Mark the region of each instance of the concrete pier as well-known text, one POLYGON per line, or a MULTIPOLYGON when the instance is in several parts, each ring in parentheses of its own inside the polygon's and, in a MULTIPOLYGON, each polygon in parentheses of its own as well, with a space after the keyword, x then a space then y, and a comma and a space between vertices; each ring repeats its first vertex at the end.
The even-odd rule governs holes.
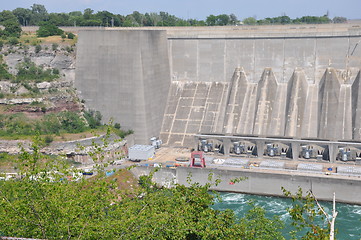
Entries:
MULTIPOLYGON (((304 192, 311 190, 318 200, 332 201, 333 193, 336 193, 336 201, 353 204, 361 204, 361 192, 354 189, 361 185, 360 177, 354 176, 354 177, 339 175, 324 175, 316 173, 304 172, 289 172, 274 170, 250 169, 225 167, 209 168, 199 169, 201 168, 177 167, 176 169, 166 168, 162 168, 154 174, 153 180, 157 183, 163 186, 170 186, 175 183, 189 185, 187 180, 190 175, 192 182, 196 182, 202 185, 210 182, 209 179, 210 174, 213 174, 214 179, 220 179, 221 183, 216 186, 212 186, 211 189, 219 191, 235 192, 264 195, 277 196, 284 196, 281 187, 283 187, 293 193, 297 192, 300 186, 304 192), (230 184, 232 180, 240 177, 248 178, 236 184, 230 184)), ((136 177, 150 173, 150 171, 154 168, 150 167, 139 166, 131 170, 136 177)))

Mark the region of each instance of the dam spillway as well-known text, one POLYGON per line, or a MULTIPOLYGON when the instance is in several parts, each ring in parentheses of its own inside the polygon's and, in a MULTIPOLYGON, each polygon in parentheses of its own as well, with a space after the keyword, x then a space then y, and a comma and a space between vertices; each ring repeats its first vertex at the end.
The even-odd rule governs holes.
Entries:
POLYGON ((112 117, 124 127, 135 130, 136 142, 147 143, 147 139, 152 136, 160 136, 164 143, 171 146, 193 146, 194 135, 198 133, 212 133, 233 135, 251 134, 259 136, 281 136, 301 138, 315 138, 335 140, 361 140, 361 102, 360 89, 361 47, 361 30, 359 26, 331 24, 327 25, 248 27, 181 28, 170 28, 122 30, 80 31, 79 36, 75 85, 85 100, 87 107, 102 111, 106 119, 112 117))

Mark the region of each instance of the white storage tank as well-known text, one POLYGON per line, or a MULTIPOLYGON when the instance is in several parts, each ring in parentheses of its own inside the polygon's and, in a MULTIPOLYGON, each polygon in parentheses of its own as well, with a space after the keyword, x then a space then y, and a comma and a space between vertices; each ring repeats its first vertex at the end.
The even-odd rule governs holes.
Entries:
POLYGON ((151 145, 135 145, 131 147, 130 147, 128 151, 128 154, 129 160, 133 161, 137 161, 148 160, 153 158, 155 153, 155 147, 151 145))

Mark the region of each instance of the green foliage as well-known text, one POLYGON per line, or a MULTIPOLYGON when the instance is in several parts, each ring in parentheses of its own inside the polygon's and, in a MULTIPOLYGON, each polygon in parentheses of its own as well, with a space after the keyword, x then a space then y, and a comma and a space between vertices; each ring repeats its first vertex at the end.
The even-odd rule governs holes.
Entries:
POLYGON ((30 9, 21 8, 17 8, 12 11, 13 13, 17 18, 19 22, 22 26, 24 26, 28 25, 32 16, 32 13, 30 9))
POLYGON ((257 24, 257 20, 256 19, 252 17, 249 17, 245 19, 244 18, 243 23, 246 25, 256 25, 257 24))
POLYGON ((71 32, 67 33, 68 40, 69 39, 74 39, 75 37, 76 36, 72 33, 71 32))
MULTIPOLYGON (((35 63, 25 59, 25 61, 17 65, 18 72, 16 78, 16 82, 32 81, 39 82, 47 81, 49 82, 57 78, 59 78, 59 74, 53 73, 55 72, 51 70, 53 69, 47 69, 45 70, 41 67, 36 66, 35 63)), ((41 45, 36 45, 39 46, 41 45)))
MULTIPOLYGON (((139 180, 141 187, 130 189, 120 189, 115 179, 105 178, 104 164, 99 162, 98 175, 90 179, 78 178, 79 172, 69 167, 66 162, 55 159, 51 160, 42 155, 39 147, 43 140, 37 137, 31 147, 32 152, 27 152, 23 149, 18 162, 19 172, 22 178, 6 181, 0 181, 0 223, 2 234, 6 236, 16 236, 47 239, 203 239, 244 239, 248 240, 261 239, 284 239, 280 232, 283 227, 282 221, 278 218, 266 218, 264 209, 251 204, 252 208, 244 217, 237 219, 233 211, 229 210, 222 211, 216 210, 211 207, 218 198, 216 194, 209 191, 212 186, 212 174, 208 177, 210 182, 204 185, 188 182, 188 187, 176 183, 170 188, 157 187, 151 180, 156 170, 148 176, 142 176, 139 180)), ((313 210, 312 199, 308 197, 303 205, 290 213, 295 222, 300 227, 304 226, 304 213, 308 213, 313 210)), ((303 239, 328 239, 319 233, 322 229, 312 228, 314 235, 307 233, 303 239)), ((94 145, 96 151, 105 154, 104 149, 100 146, 94 145)), ((300 190, 294 198, 298 200, 303 197, 300 190)), ((124 169, 120 171, 117 176, 127 173, 124 169)), ((285 190, 286 195, 291 194, 285 190)))
POLYGON ((4 63, 2 55, 0 55, 0 80, 9 80, 13 79, 13 75, 8 72, 8 68, 6 64, 4 63))
POLYGON ((93 129, 97 128, 97 127, 101 126, 102 115, 101 114, 99 111, 89 110, 88 111, 84 111, 84 116, 87 121, 90 128, 93 129))
POLYGON ((52 46, 52 50, 55 51, 57 50, 59 45, 57 43, 53 43, 52 46))
POLYGON ((72 47, 68 46, 66 46, 65 50, 69 53, 73 52, 74 50, 72 47))
POLYGON ((329 23, 332 21, 325 15, 320 17, 314 16, 305 16, 300 18, 292 19, 288 16, 284 15, 272 18, 268 18, 257 20, 256 19, 252 17, 246 18, 242 22, 246 25, 260 25, 279 24, 320 24, 329 23))
MULTIPOLYGON (((79 133, 88 130, 83 119, 78 112, 70 112, 66 111, 55 114, 53 113, 44 115, 44 119, 36 120, 29 119, 22 113, 10 115, 0 115, 0 136, 32 136, 34 132, 38 132, 43 135, 46 134, 74 133, 79 133)), ((44 111, 45 106, 39 106, 39 111, 44 111)))
POLYGON ((314 16, 304 16, 300 18, 295 18, 297 19, 292 20, 292 23, 296 23, 311 24, 321 24, 330 23, 331 21, 331 19, 327 18, 329 17, 325 15, 320 17, 314 16))
POLYGON ((59 113, 58 116, 57 116, 60 122, 62 129, 69 133, 77 133, 82 132, 86 130, 83 119, 79 116, 79 114, 75 112, 66 111, 59 113))
POLYGON ((44 5, 38 4, 33 4, 31 7, 31 15, 29 23, 29 25, 40 25, 41 23, 42 22, 47 20, 49 16, 49 15, 44 5))
POLYGON ((216 16, 212 15, 208 16, 206 20, 206 24, 209 26, 221 26, 228 25, 230 21, 230 17, 229 16, 225 14, 223 14, 216 16))
POLYGON ((47 136, 44 137, 44 142, 46 146, 50 145, 51 141, 52 143, 53 141, 54 140, 52 136, 47 135, 47 136))
POLYGON ((118 129, 114 127, 114 129, 113 130, 115 134, 122 138, 124 138, 129 135, 133 134, 135 132, 132 130, 126 130, 118 129))
POLYGON ((60 29, 55 25, 48 22, 42 22, 40 25, 38 30, 37 31, 37 36, 40 37, 45 37, 57 35, 61 35, 65 32, 64 31, 60 29))
POLYGON ((242 232, 244 232, 244 239, 258 239, 267 240, 286 239, 278 231, 284 228, 284 223, 277 217, 272 218, 274 219, 269 219, 265 217, 265 213, 266 213, 264 209, 258 206, 254 205, 254 203, 249 203, 252 207, 246 215, 245 217, 241 219, 242 232))
POLYGON ((343 17, 334 17, 332 21, 334 23, 347 23, 347 18, 343 17))
POLYGON ((59 163, 48 163, 44 166, 38 146, 32 145, 33 153, 22 153, 20 167, 24 177, 16 181, 0 181, 0 226, 3 234, 7 236, 17 236, 47 239, 65 239, 69 238, 86 239, 254 239, 253 236, 266 237, 263 239, 283 239, 278 230, 278 225, 274 220, 264 218, 264 212, 259 210, 243 219, 237 220, 233 211, 228 210, 224 211, 215 210, 210 207, 217 197, 209 192, 210 183, 204 186, 194 183, 187 187, 177 184, 171 188, 157 188, 150 180, 152 175, 142 178, 144 188, 140 188, 129 191, 117 188, 114 181, 108 181, 102 173, 94 179, 69 182, 64 179, 72 173, 59 163), (263 228, 259 227, 264 224, 269 224, 263 228), (255 223, 256 227, 248 226, 255 223), (258 218, 264 222, 257 222, 258 218), (277 232, 270 232, 273 228, 277 232))
POLYGON ((0 25, 2 25, 4 26, 4 30, 0 33, 6 37, 12 37, 19 38, 22 30, 19 22, 15 15, 10 11, 5 10, 1 12, 0 13, 0 25))
MULTIPOLYGON (((137 11, 133 11, 133 13, 126 15, 115 14, 107 11, 100 11, 96 12, 90 8, 85 9, 83 12, 79 11, 75 11, 67 13, 51 13, 49 14, 44 6, 39 4, 33 4, 30 9, 18 8, 12 11, 12 14, 19 23, 24 26, 29 25, 38 25, 44 22, 56 26, 79 26, 130 27, 155 26, 213 26, 236 25, 240 24, 240 22, 234 14, 209 15, 206 20, 188 19, 183 19, 170 14, 166 12, 161 12, 157 13, 153 12, 143 14, 137 11)), ((291 19, 287 16, 283 15, 278 17, 257 20, 254 18, 246 18, 243 22, 247 25, 284 24, 315 23, 327 23, 331 22, 327 15, 319 17, 308 16, 301 18, 291 19)), ((336 17, 333 22, 337 23, 346 21, 344 17, 336 17)), ((64 39, 67 37, 64 33, 64 39)))
POLYGON ((330 227, 327 221, 323 226, 316 225, 314 220, 317 218, 325 219, 325 217, 320 209, 316 206, 316 202, 314 196, 308 191, 305 197, 301 188, 293 195, 288 191, 286 189, 282 188, 284 195, 292 198, 293 206, 294 207, 287 209, 293 221, 292 226, 296 229, 291 232, 293 239, 297 239, 295 235, 299 232, 307 231, 301 239, 305 239, 309 240, 314 239, 314 240, 325 239, 323 240, 329 239, 330 227))
POLYGON ((17 45, 19 42, 18 38, 14 37, 10 37, 9 39, 8 37, 8 43, 11 45, 17 45))
POLYGON ((60 73, 59 69, 55 68, 52 69, 52 74, 55 75, 59 75, 60 73))
POLYGON ((23 114, 19 113, 20 114, 9 115, 11 116, 1 115, 0 118, 0 136, 19 135, 32 135, 34 134, 34 130, 32 125, 28 120, 23 114))
POLYGON ((35 48, 35 53, 39 53, 40 52, 42 48, 41 45, 36 45, 35 48))

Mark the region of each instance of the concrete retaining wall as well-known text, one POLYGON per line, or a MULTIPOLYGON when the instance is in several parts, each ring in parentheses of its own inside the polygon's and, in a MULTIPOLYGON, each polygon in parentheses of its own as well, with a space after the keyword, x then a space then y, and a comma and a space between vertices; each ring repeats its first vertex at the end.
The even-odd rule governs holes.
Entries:
MULTIPOLYGON (((212 187, 213 190, 245 193, 262 195, 283 196, 281 186, 294 193, 301 187, 304 192, 311 190, 319 200, 324 200, 331 201, 333 197, 333 193, 336 192, 336 201, 340 202, 356 204, 361 204, 361 179, 356 177, 351 177, 336 175, 326 175, 306 173, 284 172, 271 172, 259 171, 251 169, 208 169, 210 168, 199 169, 183 167, 177 167, 176 169, 162 168, 154 174, 154 181, 161 185, 169 186, 172 182, 176 182, 180 184, 188 185, 187 180, 188 176, 194 182, 204 184, 208 182, 209 175, 213 173, 213 179, 219 178, 222 182, 217 186, 212 187), (231 184, 232 178, 247 177, 247 179, 239 183, 231 184)), ((131 170, 136 177, 147 174, 154 168, 139 166, 131 170)))
POLYGON ((170 81, 166 31, 147 31, 143 30, 133 31, 80 31, 77 54, 77 64, 75 85, 80 92, 81 98, 85 100, 86 108, 95 109, 101 111, 105 123, 111 118, 116 122, 120 123, 123 129, 131 129, 135 131, 135 143, 148 144, 151 137, 159 135, 162 120, 169 88, 170 81))

